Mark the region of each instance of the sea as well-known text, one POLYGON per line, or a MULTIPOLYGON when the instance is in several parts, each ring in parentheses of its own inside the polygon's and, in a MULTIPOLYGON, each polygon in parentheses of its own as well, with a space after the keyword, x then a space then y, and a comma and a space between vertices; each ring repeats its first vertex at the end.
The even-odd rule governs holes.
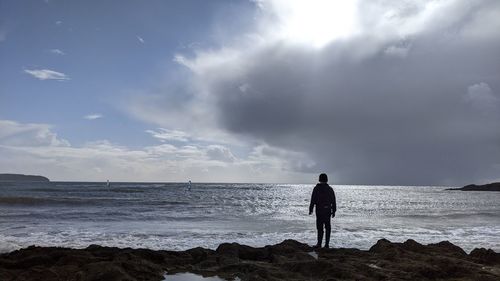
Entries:
MULTIPOLYGON (((32 245, 83 248, 93 244, 108 246, 173 250, 183 250, 196 247, 216 249, 219 244, 226 242, 235 242, 252 246, 262 246, 279 243, 286 239, 293 239, 313 245, 316 241, 315 215, 308 215, 309 201, 314 184, 265 184, 193 183, 189 191, 187 183, 112 183, 108 186, 101 182, 48 182, 44 183, 0 183, 0 252, 8 252, 32 245)), ((380 186, 332 185, 336 194, 338 210, 332 222, 331 247, 368 249, 380 239, 384 238, 394 242, 402 242, 410 238, 424 244, 447 240, 461 247, 468 252, 474 248, 485 247, 500 252, 500 192, 462 191, 447 191, 444 187, 422 186, 380 186)))

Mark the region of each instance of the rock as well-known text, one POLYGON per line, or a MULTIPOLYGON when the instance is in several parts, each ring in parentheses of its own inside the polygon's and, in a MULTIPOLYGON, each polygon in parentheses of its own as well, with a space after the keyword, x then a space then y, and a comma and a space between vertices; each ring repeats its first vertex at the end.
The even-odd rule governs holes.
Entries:
POLYGON ((444 253, 454 255, 462 256, 466 256, 467 255, 465 251, 464 250, 448 241, 443 241, 438 243, 428 245, 431 247, 437 248, 436 251, 440 253, 444 253))
POLYGON ((423 245, 411 239, 401 243, 394 243, 382 238, 368 251, 353 249, 321 249, 316 251, 318 259, 308 254, 313 250, 309 245, 292 240, 286 240, 279 244, 256 248, 235 243, 223 243, 215 251, 199 247, 184 251, 156 251, 145 249, 117 248, 92 245, 84 249, 74 249, 51 247, 31 247, 0 255, 0 280, 48 280, 114 280, 118 281, 147 280, 163 280, 164 273, 189 272, 206 276, 218 276, 227 280, 231 280, 237 277, 241 280, 437 280, 500 280, 500 254, 484 249, 474 249, 469 256, 459 247, 446 241, 435 244, 423 245))
POLYGON ((388 240, 384 239, 379 239, 376 244, 372 246, 369 250, 369 252, 376 253, 383 255, 385 259, 391 260, 395 259, 400 256, 402 250, 396 243, 392 243, 388 240))
POLYGON ((79 275, 82 281, 96 281, 100 280, 119 281, 132 281, 137 279, 132 277, 125 271, 124 267, 115 264, 111 262, 101 262, 99 263, 95 263, 89 264, 83 267, 82 271, 79 275))
POLYGON ((403 248, 410 251, 417 252, 424 252, 426 248, 425 246, 419 243, 414 240, 410 239, 409 239, 403 243, 403 248))
POLYGON ((500 253, 497 253, 490 249, 480 248, 475 248, 475 249, 471 251, 470 256, 476 261, 481 263, 490 265, 491 264, 500 264, 500 253))
POLYGON ((217 255, 218 253, 217 261, 221 266, 225 266, 230 265, 237 264, 240 262, 239 255, 239 249, 240 245, 236 243, 222 243, 224 244, 220 244, 216 250, 217 255))

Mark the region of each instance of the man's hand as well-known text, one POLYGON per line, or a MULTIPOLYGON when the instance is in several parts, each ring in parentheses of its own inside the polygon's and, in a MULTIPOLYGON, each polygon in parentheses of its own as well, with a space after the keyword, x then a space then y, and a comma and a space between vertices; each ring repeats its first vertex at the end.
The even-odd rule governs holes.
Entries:
POLYGON ((309 215, 312 215, 312 213, 313 212, 309 211, 309 215))
POLYGON ((336 217, 335 216, 335 213, 336 212, 332 213, 332 218, 336 217))

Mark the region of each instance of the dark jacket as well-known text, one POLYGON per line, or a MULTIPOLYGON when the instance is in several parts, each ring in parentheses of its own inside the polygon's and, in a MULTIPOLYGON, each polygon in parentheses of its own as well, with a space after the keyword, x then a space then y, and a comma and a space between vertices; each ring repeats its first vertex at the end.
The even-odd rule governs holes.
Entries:
POLYGON ((318 183, 314 188, 312 193, 311 200, 309 208, 309 211, 311 214, 314 208, 314 205, 316 205, 316 215, 330 215, 335 214, 336 210, 336 199, 335 194, 332 188, 328 184, 324 183, 318 183))

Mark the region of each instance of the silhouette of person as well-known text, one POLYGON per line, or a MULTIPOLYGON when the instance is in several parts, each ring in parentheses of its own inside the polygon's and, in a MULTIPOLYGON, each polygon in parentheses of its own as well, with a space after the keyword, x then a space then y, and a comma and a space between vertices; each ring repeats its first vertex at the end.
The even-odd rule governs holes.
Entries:
POLYGON ((317 234, 317 244, 313 247, 320 248, 321 246, 324 232, 323 227, 326 231, 325 240, 325 248, 329 248, 329 244, 331 231, 331 222, 330 218, 335 217, 336 207, 336 199, 335 194, 332 187, 328 186, 328 179, 327 174, 323 173, 319 175, 319 182, 314 188, 312 193, 311 200, 309 208, 309 215, 311 215, 315 205, 316 207, 316 225, 318 233, 317 234))

